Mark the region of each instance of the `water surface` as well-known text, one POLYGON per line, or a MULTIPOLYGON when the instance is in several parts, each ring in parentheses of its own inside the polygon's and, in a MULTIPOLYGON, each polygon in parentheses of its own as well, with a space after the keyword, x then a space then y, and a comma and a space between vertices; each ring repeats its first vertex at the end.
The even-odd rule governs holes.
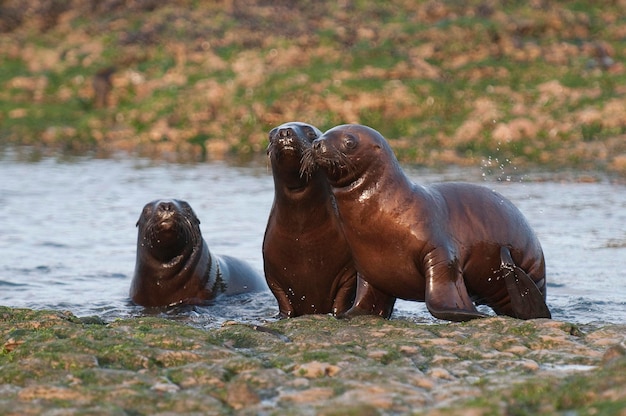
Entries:
MULTIPOLYGON (((214 253, 241 257, 262 272, 261 244, 273 197, 271 173, 264 162, 239 166, 224 162, 193 164, 160 163, 143 159, 44 158, 33 162, 23 161, 13 151, 0 154, 0 277, 0 305, 41 309, 46 308, 68 310, 79 316, 98 315, 108 320, 151 313, 157 313, 208 327, 220 325, 226 320, 260 322, 273 319, 278 310, 270 292, 219 300, 213 306, 180 308, 166 311, 149 311, 131 304, 128 299, 128 290, 134 267, 137 232, 135 225, 144 204, 157 198, 175 198, 188 200, 200 219, 204 237, 214 253)), ((485 174, 483 170, 450 170, 437 172, 406 168, 413 181, 424 183, 458 180, 481 183, 505 195, 520 208, 537 232, 545 252, 548 276, 548 303, 555 319, 577 323, 626 321, 626 187, 605 179, 595 183, 581 183, 569 181, 528 181, 523 177, 513 180, 485 174)), ((394 317, 426 322, 433 322, 423 303, 398 302, 394 317)))

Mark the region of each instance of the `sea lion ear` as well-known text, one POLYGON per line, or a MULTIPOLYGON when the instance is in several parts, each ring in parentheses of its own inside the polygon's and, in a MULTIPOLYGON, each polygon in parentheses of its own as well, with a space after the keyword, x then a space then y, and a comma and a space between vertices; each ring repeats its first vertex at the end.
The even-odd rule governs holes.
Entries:
POLYGON ((145 207, 142 212, 135 225, 137 227, 139 227, 142 222, 142 219, 144 219, 148 218, 148 207, 145 207))

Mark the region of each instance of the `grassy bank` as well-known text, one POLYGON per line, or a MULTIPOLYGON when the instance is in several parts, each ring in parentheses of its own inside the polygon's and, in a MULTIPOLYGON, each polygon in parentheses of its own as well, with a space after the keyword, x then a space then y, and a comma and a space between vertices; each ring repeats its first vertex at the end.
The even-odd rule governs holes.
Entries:
POLYGON ((311 316, 269 323, 261 328, 234 323, 218 329, 197 329, 183 323, 148 317, 104 323, 96 318, 78 318, 69 313, 0 308, 0 406, 7 415, 72 414, 140 415, 145 414, 256 414, 376 415, 380 414, 481 415, 593 414, 622 415, 626 401, 626 362, 623 325, 577 327, 566 323, 546 320, 522 321, 499 317, 465 323, 419 324, 401 320, 389 321, 368 317, 343 322, 328 316, 311 316))
POLYGON ((626 174, 626 20, 623 2, 546 1, 359 1, 302 3, 292 2, 176 0, 172 2, 75 0, 64 2, 31 1, 4 1, 0 7, 0 143, 16 143, 70 151, 94 151, 105 154, 119 150, 157 157, 195 160, 264 151, 269 129, 285 121, 304 120, 325 129, 341 123, 356 122, 372 126, 388 137, 401 160, 424 165, 457 165, 540 166, 606 170, 626 174))

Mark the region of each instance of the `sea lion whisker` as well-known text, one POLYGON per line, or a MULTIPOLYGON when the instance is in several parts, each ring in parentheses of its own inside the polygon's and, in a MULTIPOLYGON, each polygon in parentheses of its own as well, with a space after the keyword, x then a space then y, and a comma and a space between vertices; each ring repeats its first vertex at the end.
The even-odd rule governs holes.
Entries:
POLYGON ((300 176, 302 178, 306 178, 308 181, 317 168, 314 156, 311 147, 306 147, 303 152, 301 157, 300 176))
POLYGON ((349 176, 353 176, 356 172, 356 166, 355 164, 345 152, 339 152, 340 161, 337 161, 338 164, 340 164, 340 169, 345 167, 345 170, 349 176))

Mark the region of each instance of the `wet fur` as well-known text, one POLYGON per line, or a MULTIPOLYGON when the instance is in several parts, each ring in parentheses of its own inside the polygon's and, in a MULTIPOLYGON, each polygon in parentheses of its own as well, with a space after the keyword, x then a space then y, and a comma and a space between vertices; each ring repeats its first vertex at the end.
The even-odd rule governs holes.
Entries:
MULTIPOLYGON (((483 187, 469 184, 449 183, 422 186, 412 183, 402 170, 386 140, 376 130, 360 125, 343 125, 331 129, 314 142, 310 154, 303 159, 306 170, 314 162, 325 172, 335 198, 339 218, 359 272, 368 283, 389 296, 425 302, 432 315, 441 319, 460 321, 483 317, 472 302, 488 304, 495 312, 525 319, 551 317, 545 302, 545 263, 539 242, 521 213, 507 200, 483 187), (508 292, 503 280, 495 279, 497 283, 490 283, 493 273, 504 274, 499 262, 501 247, 508 248, 521 267, 515 266, 515 276, 521 283, 508 292)), ((356 304, 361 300, 357 291, 356 304)))
POLYGON ((322 133, 313 126, 298 122, 289 122, 271 130, 268 152, 275 184, 274 202, 269 216, 263 243, 263 255, 266 280, 278 303, 280 317, 289 317, 318 313, 342 314, 351 307, 356 287, 356 271, 336 217, 333 198, 323 175, 314 163, 305 162, 310 156, 310 143, 322 133), (316 133, 313 138, 311 131, 316 133))
POLYGON ((179 200, 157 200, 146 204, 137 223, 138 230, 137 255, 134 274, 129 293, 132 301, 142 306, 159 307, 181 304, 204 304, 222 293, 227 295, 264 290, 265 286, 262 276, 246 263, 233 257, 212 255, 201 234, 200 221, 189 204, 179 200))

